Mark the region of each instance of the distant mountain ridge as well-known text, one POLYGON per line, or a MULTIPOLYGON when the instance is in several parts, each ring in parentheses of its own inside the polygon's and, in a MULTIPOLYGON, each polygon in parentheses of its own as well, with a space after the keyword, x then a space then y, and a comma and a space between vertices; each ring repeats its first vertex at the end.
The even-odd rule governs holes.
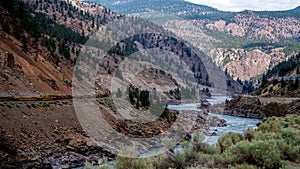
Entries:
POLYGON ((123 0, 117 1, 111 0, 105 1, 107 0, 88 0, 91 2, 95 2, 103 5, 111 9, 116 12, 124 15, 136 13, 151 12, 155 12, 166 13, 178 16, 187 19, 209 19, 213 18, 218 19, 224 19, 232 17, 236 13, 232 12, 224 12, 208 6, 203 5, 199 5, 184 1, 185 0, 147 0, 143 1, 135 0, 123 0))
POLYGON ((286 17, 291 16, 299 18, 300 16, 300 6, 293 9, 288 10, 268 11, 260 11, 246 10, 239 12, 232 12, 219 10, 215 8, 206 5, 196 4, 183 0, 142 0, 144 1, 136 0, 86 0, 90 2, 95 2, 105 6, 109 8, 115 12, 125 15, 129 14, 147 12, 164 12, 182 17, 186 19, 207 19, 216 20, 221 19, 226 20, 232 17, 237 14, 243 14, 249 12, 249 11, 254 12, 259 15, 266 15, 270 17, 286 17))

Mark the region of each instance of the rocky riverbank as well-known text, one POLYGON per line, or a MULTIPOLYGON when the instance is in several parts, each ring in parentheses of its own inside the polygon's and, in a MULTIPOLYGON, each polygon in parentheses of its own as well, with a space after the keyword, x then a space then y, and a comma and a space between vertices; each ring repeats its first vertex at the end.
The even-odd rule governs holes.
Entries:
POLYGON ((231 100, 225 103, 223 114, 228 115, 240 117, 251 118, 263 118, 263 113, 262 109, 263 107, 259 99, 260 98, 252 97, 236 97, 231 100))
POLYGON ((212 109, 213 107, 206 99, 202 99, 201 101, 200 99, 200 103, 195 103, 195 105, 191 105, 190 107, 182 108, 180 108, 180 105, 172 108, 177 109, 182 111, 181 109, 190 111, 194 111, 197 109, 201 110, 202 111, 198 111, 197 110, 198 114, 194 122, 193 131, 195 130, 199 130, 203 132, 206 136, 210 136, 215 134, 214 133, 210 133, 210 129, 213 127, 223 127, 227 126, 226 120, 220 118, 215 116, 210 115, 209 113, 212 109))
POLYGON ((195 120, 194 130, 199 130, 203 132, 206 136, 211 136, 216 134, 213 132, 211 133, 210 131, 211 127, 223 127, 227 126, 226 120, 218 118, 219 117, 209 115, 206 111, 198 114, 196 121, 195 120))
POLYGON ((238 96, 240 97, 236 97, 231 100, 226 102, 225 104, 213 105, 209 107, 209 110, 216 113, 221 114, 234 116, 238 117, 253 118, 263 119, 264 117, 279 116, 283 116, 286 114, 299 114, 300 112, 300 100, 295 100, 295 98, 291 99, 291 101, 289 102, 281 102, 282 98, 271 98, 249 97, 244 97, 238 96), (280 101, 275 101, 278 100, 280 101))

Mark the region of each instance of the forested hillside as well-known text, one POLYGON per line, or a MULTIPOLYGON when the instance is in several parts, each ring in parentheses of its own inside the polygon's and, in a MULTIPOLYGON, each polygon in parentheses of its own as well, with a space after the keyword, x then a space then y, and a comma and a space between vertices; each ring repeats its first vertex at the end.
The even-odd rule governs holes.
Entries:
POLYGON ((6 80, 1 81, 1 91, 9 95, 29 93, 32 94, 45 93, 49 94, 53 93, 70 94, 71 90, 72 74, 72 70, 75 62, 80 52, 82 46, 87 40, 89 35, 98 29, 101 23, 105 23, 119 16, 103 7, 93 4, 77 2, 77 6, 68 3, 62 0, 51 1, 47 0, 27 1, 11 0, 13 1, 0 1, 0 25, 2 31, 0 43, 1 61, 1 67, 6 70, 1 73, 1 77, 6 80), (94 9, 98 9, 97 14, 87 12, 84 4, 93 5, 94 9))
POLYGON ((274 95, 279 96, 299 96, 299 91, 300 91, 299 87, 300 73, 300 54, 298 54, 279 64, 265 74, 263 75, 260 88, 257 92, 261 95, 265 95, 270 96, 274 95))
POLYGON ((214 19, 212 20, 224 19, 226 20, 232 17, 235 13, 227 12, 223 12, 211 7, 202 5, 198 5, 181 0, 149 0, 144 1, 132 0, 124 0, 117 2, 113 0, 90 0, 91 2, 95 2, 101 4, 108 7, 114 11, 124 15, 141 13, 146 12, 158 12, 171 14, 182 17, 186 19, 214 19))

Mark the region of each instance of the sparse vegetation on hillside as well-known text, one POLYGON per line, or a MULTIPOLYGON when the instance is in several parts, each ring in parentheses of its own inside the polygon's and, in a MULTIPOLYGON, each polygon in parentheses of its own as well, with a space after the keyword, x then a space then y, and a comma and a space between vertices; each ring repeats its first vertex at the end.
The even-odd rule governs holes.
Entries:
POLYGON ((298 54, 279 64, 262 76, 260 88, 255 92, 259 95, 268 95, 287 96, 299 96, 299 83, 300 77, 299 79, 300 73, 299 75, 300 61, 300 54, 298 54))
MULTIPOLYGON (((37 12, 32 9, 30 5, 22 1, 17 0, 13 0, 8 3, 5 1, 0 4, 8 10, 8 12, 12 15, 8 15, 12 18, 6 17, 1 24, 2 24, 5 29, 9 24, 10 30, 5 32, 11 33, 18 39, 24 42, 23 38, 27 41, 26 37, 25 32, 29 34, 33 38, 37 41, 45 34, 50 36, 52 38, 46 40, 51 41, 52 50, 56 44, 53 42, 53 38, 62 43, 60 44, 75 43, 83 44, 88 39, 83 36, 69 28, 63 25, 58 24, 53 20, 49 18, 44 14, 37 12)), ((71 52, 68 50, 69 54, 71 52)), ((47 43, 47 41, 43 43, 47 43)), ((56 51, 51 51, 54 52, 56 51)))
POLYGON ((110 8, 116 12, 125 15, 135 13, 152 12, 154 11, 162 13, 166 13, 174 15, 179 16, 186 19, 210 19, 217 20, 221 19, 228 20, 236 13, 218 11, 217 9, 207 6, 194 4, 181 0, 157 0, 145 1, 131 0, 127 0, 119 4, 115 4, 113 0, 91 0, 91 1, 102 4, 110 8))
MULTIPOLYGON (((82 45, 88 40, 87 36, 99 29, 100 25, 114 19, 120 16, 103 7, 95 4, 77 1, 74 5, 74 1, 56 0, 52 1, 46 0, 31 0, 27 1, 15 0, 10 1, 0 1, 0 27, 3 30, 0 49, 1 55, 8 55, 16 62, 11 62, 10 66, 15 71, 9 71, 2 75, 8 79, 19 79, 15 81, 9 81, 10 84, 4 82, 1 84, 4 88, 0 90, 10 89, 19 92, 24 92, 22 88, 34 93, 39 92, 48 92, 46 93, 59 92, 66 93, 70 92, 72 71, 75 62, 80 52, 82 45), (93 10, 89 11, 88 8, 97 10, 96 14, 93 10), (45 82, 47 86, 43 86, 45 82)), ((6 57, 2 57, 1 62, 1 66, 5 66, 3 61, 6 57)))
POLYGON ((266 73, 266 77, 264 78, 270 78, 274 76, 284 76, 288 74, 291 71, 296 68, 300 65, 300 53, 298 54, 293 56, 286 61, 283 62, 279 64, 270 70, 266 73))

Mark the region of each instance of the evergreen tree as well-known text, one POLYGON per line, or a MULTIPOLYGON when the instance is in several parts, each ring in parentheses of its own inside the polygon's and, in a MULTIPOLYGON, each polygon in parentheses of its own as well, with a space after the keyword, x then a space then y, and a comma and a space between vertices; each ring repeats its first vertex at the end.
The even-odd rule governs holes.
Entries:
POLYGON ((141 106, 144 107, 150 106, 149 95, 149 91, 142 91, 141 90, 140 95, 141 106))
POLYGON ((248 85, 248 89, 247 87, 248 93, 252 93, 254 90, 252 82, 251 81, 248 85))
POLYGON ((196 72, 195 64, 193 62, 192 68, 192 72, 196 72))
POLYGON ((123 80, 123 76, 121 70, 119 69, 117 69, 115 75, 115 76, 121 80, 123 80))
POLYGON ((242 81, 238 78, 237 77, 237 82, 241 85, 243 85, 242 81))
POLYGON ((282 77, 281 82, 281 88, 284 88, 286 85, 286 83, 282 77))
POLYGON ((262 76, 262 80, 261 85, 262 87, 266 87, 267 83, 268 83, 266 75, 265 74, 262 76))
POLYGON ((61 42, 59 46, 59 54, 63 55, 66 59, 70 59, 71 55, 70 54, 70 48, 64 43, 66 42, 61 42))
POLYGON ((9 34, 10 32, 10 27, 8 22, 5 22, 2 27, 2 30, 7 33, 9 34))
POLYGON ((54 56, 55 60, 55 64, 58 66, 60 61, 60 57, 59 56, 55 54, 54 56))
POLYGON ((24 52, 28 52, 28 45, 27 41, 25 37, 23 37, 22 40, 22 49, 24 52))
POLYGON ((134 105, 135 103, 134 95, 131 89, 129 87, 129 99, 131 104, 134 105))
POLYGON ((227 80, 227 86, 231 87, 229 86, 233 85, 231 84, 231 80, 227 80))
POLYGON ((299 86, 299 78, 296 78, 294 86, 294 89, 297 89, 299 86))
POLYGON ((122 90, 121 92, 120 88, 118 88, 116 95, 117 98, 121 98, 122 96, 122 90))
POLYGON ((247 91, 247 87, 244 83, 243 88, 243 93, 246 93, 247 91))
POLYGON ((270 87, 269 89, 269 93, 272 93, 273 91, 273 87, 270 87))
POLYGON ((198 72, 201 72, 201 62, 199 62, 198 65, 198 72))

